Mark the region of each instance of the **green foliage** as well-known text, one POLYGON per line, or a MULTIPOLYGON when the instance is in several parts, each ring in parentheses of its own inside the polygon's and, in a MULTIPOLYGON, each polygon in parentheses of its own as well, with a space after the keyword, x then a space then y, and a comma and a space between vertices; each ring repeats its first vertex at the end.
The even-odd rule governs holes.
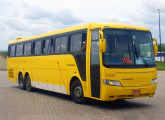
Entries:
MULTIPOLYGON (((161 45, 162 51, 164 51, 165 53, 165 44, 163 44, 161 45)), ((158 50, 160 53, 160 45, 158 45, 158 50)))
POLYGON ((157 69, 160 70, 165 70, 165 62, 156 62, 157 66, 157 69))
POLYGON ((4 56, 8 56, 8 52, 6 51, 4 52, 0 52, 0 54, 4 56))

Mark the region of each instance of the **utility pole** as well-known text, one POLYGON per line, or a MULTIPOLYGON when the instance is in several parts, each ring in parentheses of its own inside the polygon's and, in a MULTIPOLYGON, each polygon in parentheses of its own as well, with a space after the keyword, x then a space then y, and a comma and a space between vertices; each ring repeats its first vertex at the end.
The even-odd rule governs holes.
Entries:
POLYGON ((161 34, 160 21, 160 9, 158 9, 159 19, 159 33, 160 45, 160 62, 162 62, 161 51, 162 53, 161 44, 161 34))

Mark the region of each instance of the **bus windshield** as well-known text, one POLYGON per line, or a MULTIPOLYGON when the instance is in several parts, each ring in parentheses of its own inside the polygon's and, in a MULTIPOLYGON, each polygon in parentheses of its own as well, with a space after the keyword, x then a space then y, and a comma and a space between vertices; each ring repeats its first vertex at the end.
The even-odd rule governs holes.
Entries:
POLYGON ((108 29, 104 29, 103 32, 104 32, 104 36, 106 40, 106 51, 107 52, 103 53, 103 64, 106 66, 111 66, 115 65, 122 66, 143 66, 147 67, 151 65, 155 65, 155 60, 154 56, 153 49, 152 37, 150 32, 143 31, 127 30, 108 29))

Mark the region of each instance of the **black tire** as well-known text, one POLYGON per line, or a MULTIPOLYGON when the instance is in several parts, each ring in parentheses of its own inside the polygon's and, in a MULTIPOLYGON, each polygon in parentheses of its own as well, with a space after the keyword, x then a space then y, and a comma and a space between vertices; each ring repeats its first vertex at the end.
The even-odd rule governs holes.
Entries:
POLYGON ((24 78, 23 80, 23 75, 21 73, 19 76, 19 85, 22 90, 25 90, 26 88, 26 84, 24 78))
POLYGON ((29 75, 27 75, 26 78, 26 87, 27 91, 32 92, 33 90, 32 86, 31 85, 31 80, 29 75))
POLYGON ((74 102, 79 103, 77 104, 82 104, 86 102, 87 98, 84 97, 82 85, 81 85, 80 81, 76 80, 78 81, 73 82, 73 84, 71 86, 71 96, 74 102))

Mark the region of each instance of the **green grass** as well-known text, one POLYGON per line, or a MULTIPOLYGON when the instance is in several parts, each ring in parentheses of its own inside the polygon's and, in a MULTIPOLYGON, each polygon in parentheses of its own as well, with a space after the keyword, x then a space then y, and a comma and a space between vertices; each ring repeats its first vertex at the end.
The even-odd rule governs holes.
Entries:
POLYGON ((160 70, 165 70, 165 62, 156 62, 157 66, 157 69, 160 70))

